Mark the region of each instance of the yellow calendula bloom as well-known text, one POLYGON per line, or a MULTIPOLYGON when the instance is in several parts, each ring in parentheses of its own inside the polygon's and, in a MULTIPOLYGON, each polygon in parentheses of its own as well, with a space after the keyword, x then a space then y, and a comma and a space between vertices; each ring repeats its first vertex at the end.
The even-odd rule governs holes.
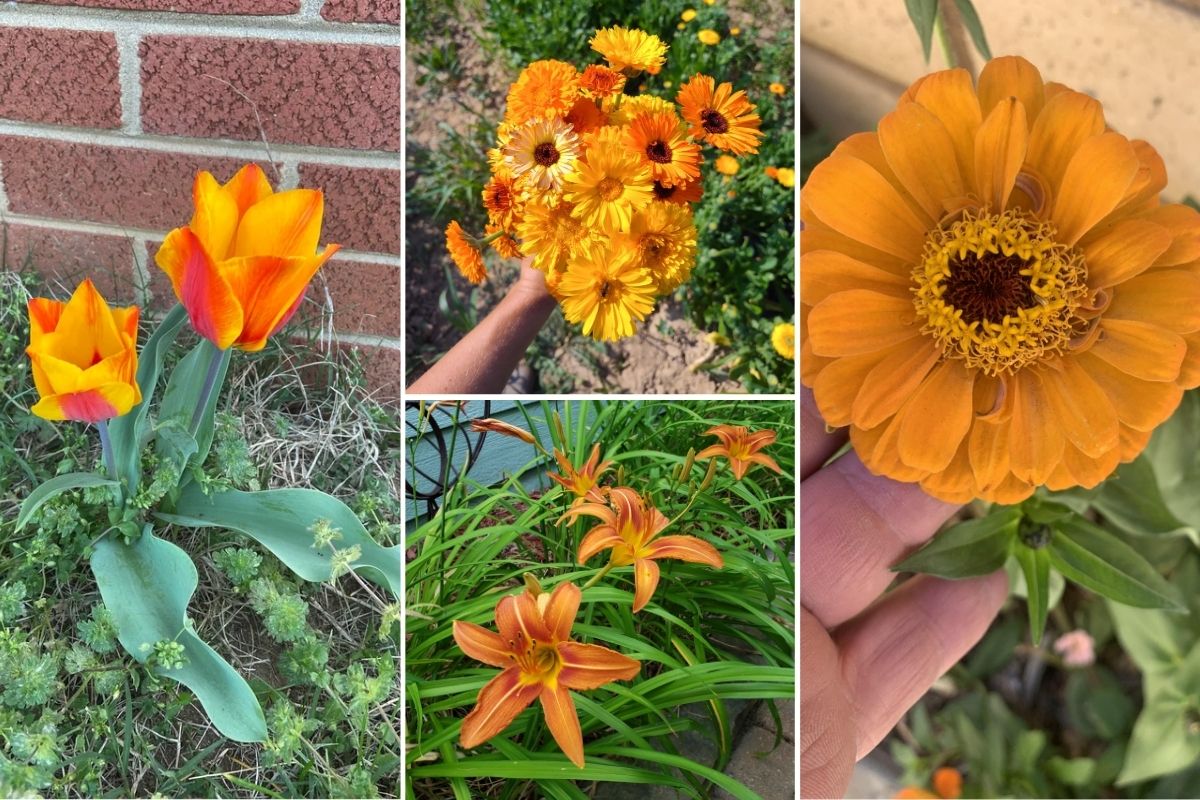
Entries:
POLYGON ((740 166, 737 160, 731 156, 727 155, 722 155, 714 160, 714 169, 721 174, 729 176, 735 175, 739 170, 740 166))
POLYGON ((777 82, 773 82, 769 84, 768 88, 771 93, 778 95, 782 95, 786 93, 786 87, 781 83, 777 82))
POLYGON ((709 46, 715 46, 721 41, 721 37, 715 30, 709 29, 702 29, 697 34, 698 40, 703 44, 709 46))
POLYGON ((610 240, 606 245, 584 253, 573 254, 567 270, 556 288, 565 317, 569 323, 581 323, 583 334, 602 341, 615 340, 634 335, 636 322, 642 321, 654 309, 655 285, 649 271, 639 266, 634 253, 630 249, 610 240))
POLYGON ((791 168, 782 167, 777 169, 775 177, 780 184, 786 187, 791 188, 795 186, 795 171, 791 168))
POLYGON ((533 258, 533 267, 548 274, 560 269, 565 269, 567 259, 572 252, 590 249, 598 241, 599 233, 572 215, 573 207, 568 203, 553 205, 536 200, 525 207, 523 219, 517 225, 517 233, 522 243, 522 251, 533 258))
POLYGON ((665 56, 668 46, 656 36, 637 29, 627 29, 619 26, 598 30, 589 43, 592 49, 604 56, 612 69, 635 73, 641 71, 656 73, 665 62, 665 56))
POLYGON ((975 86, 965 69, 928 74, 909 88, 874 132, 852 136, 811 172, 802 201, 801 375, 829 426, 848 427, 852 444, 870 471, 919 484, 933 496, 955 503, 977 498, 1005 504, 1020 502, 1043 485, 1053 490, 1095 486, 1143 450, 1154 428, 1173 414, 1184 390, 1200 386, 1200 214, 1184 205, 1162 204, 1159 195, 1168 182, 1163 162, 1151 146, 1110 130, 1098 100, 1044 79, 1034 65, 1017 56, 988 61, 975 86))
POLYGON ((731 27, 729 31, 730 35, 735 37, 740 35, 741 31, 740 28, 735 26, 736 27, 731 27))
POLYGON ((589 149, 586 159, 580 161, 578 171, 564 184, 564 198, 575 206, 573 214, 585 223, 607 233, 628 231, 632 214, 650 204, 652 197, 652 178, 649 170, 634 153, 622 146, 609 146, 599 143, 589 149))
POLYGON ((771 335, 771 343, 778 354, 784 358, 790 360, 794 360, 795 356, 795 328, 793 324, 789 323, 779 323, 774 326, 771 335))
POLYGON ((684 23, 689 22, 693 20, 697 15, 696 9, 689 9, 684 10, 681 14, 681 18, 684 23))
POLYGON ((652 203, 633 216, 627 239, 636 256, 636 265, 648 269, 656 285, 655 291, 659 295, 667 295, 688 279, 695 260, 697 234, 691 210, 687 205, 671 203, 652 203))
POLYGON ((89 279, 80 284, 68 302, 43 298, 29 299, 30 343, 26 351, 31 363, 34 381, 40 400, 30 408, 33 414, 46 420, 97 423, 126 414, 142 400, 136 377, 138 357, 136 347, 139 312, 137 307, 110 308, 89 279))

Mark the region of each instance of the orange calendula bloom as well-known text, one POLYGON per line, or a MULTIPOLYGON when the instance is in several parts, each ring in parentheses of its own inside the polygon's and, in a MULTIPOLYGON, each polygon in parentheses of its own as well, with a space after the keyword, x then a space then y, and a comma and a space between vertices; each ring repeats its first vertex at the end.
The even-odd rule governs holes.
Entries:
POLYGON ((536 118, 550 119, 563 117, 569 112, 579 95, 579 76, 573 65, 555 60, 542 60, 530 63, 520 74, 516 82, 511 85, 506 104, 506 122, 521 124, 536 118))
POLYGON ((716 171, 724 175, 729 176, 735 175, 739 171, 740 166, 737 160, 731 156, 723 154, 714 160, 714 167, 716 171))
POLYGON ((476 240, 468 236, 457 221, 451 221, 445 232, 447 247, 452 259, 464 277, 473 284, 480 284, 486 277, 486 268, 476 240))
POLYGON ((657 181, 652 184, 652 195, 655 200, 685 205, 692 203, 699 202, 703 195, 703 183, 699 179, 669 186, 657 181))
POLYGON ((781 83, 777 82, 773 82, 769 84, 768 88, 771 93, 778 95, 782 95, 786 93, 786 87, 781 83))
POLYGON ((942 799, 949 800, 957 800, 961 797, 963 783, 962 774, 956 769, 952 767, 941 767, 934 772, 932 782, 935 790, 942 799))
POLYGON ((1144 448, 1154 427, 1172 415, 1184 390, 1200 385, 1200 214, 1184 205, 1163 205, 1158 198, 1167 181, 1164 164, 1152 147, 1109 130, 1099 101, 1043 78, 1034 66, 1018 56, 990 60, 974 86, 966 70, 939 71, 915 82, 873 133, 853 135, 812 171, 802 202, 801 373, 828 425, 849 427, 851 441, 869 470, 913 482, 941 500, 1017 503, 1043 484, 1052 489, 1096 485, 1144 448))
POLYGON ((603 646, 574 642, 569 635, 581 601, 581 590, 572 583, 563 582, 550 593, 525 592, 500 599, 494 615, 498 634, 472 623, 456 620, 453 624, 453 638, 467 656, 504 670, 481 689, 474 709, 463 720, 460 737, 463 748, 474 748, 505 730, 522 710, 536 699, 540 699, 547 725, 556 742, 572 763, 582 768, 585 764, 581 729, 570 690, 591 690, 617 680, 628 680, 639 674, 640 662, 603 646))
POLYGON ((603 65, 588 65, 580 76, 580 87, 585 95, 597 99, 601 99, 620 94, 624 89, 626 77, 622 72, 603 65))
POLYGON ((727 457, 736 480, 741 480, 753 464, 759 464, 778 473, 782 472, 776 461, 771 457, 759 451, 775 442, 776 432, 768 430, 762 430, 751 433, 743 426, 719 425, 706 430, 705 435, 717 436, 721 443, 709 447, 697 453, 696 458, 727 457))
POLYGON ((716 85, 712 77, 698 74, 682 86, 677 96, 683 117, 692 125, 689 134, 701 138, 719 148, 740 155, 758 152, 757 146, 763 135, 759 129, 760 118, 742 90, 732 91, 732 83, 726 82, 716 85))
POLYGON ((667 186, 699 179, 700 146, 686 139, 678 117, 673 111, 638 114, 629 124, 626 135, 629 148, 638 154, 643 163, 650 168, 652 178, 667 186))
POLYGON ((660 574, 656 559, 667 558, 706 564, 718 569, 724 566, 723 558, 711 544, 693 536, 675 535, 655 538, 670 522, 655 508, 645 503, 640 495, 628 487, 614 487, 609 492, 609 505, 597 503, 584 503, 571 508, 561 517, 559 522, 581 516, 590 516, 601 520, 601 524, 591 529, 580 543, 578 563, 582 564, 602 550, 612 549, 610 563, 614 566, 634 565, 635 595, 632 611, 636 613, 646 606, 657 588, 660 574))
POLYGON ((579 504, 586 501, 603 502, 605 492, 598 484, 600 476, 612 466, 613 462, 609 460, 600 461, 600 443, 595 443, 588 459, 577 471, 565 454, 555 448, 554 455, 563 474, 547 473, 548 477, 555 481, 577 497, 573 504, 579 504))
POLYGON ((141 393, 136 380, 137 360, 136 344, 139 313, 138 307, 110 308, 90 280, 83 280, 67 303, 45 298, 29 299, 30 343, 26 351, 30 359, 35 385, 41 399, 30 410, 36 416, 53 421, 69 420, 96 423, 123 415, 141 402, 141 393))
POLYGON ((156 255, 156 262, 170 278, 176 296, 186 309, 193 328, 222 351, 231 347, 249 351, 261 350, 271 336, 294 315, 313 276, 340 247, 332 243, 317 253, 323 216, 323 196, 320 190, 302 189, 274 192, 261 169, 253 163, 244 167, 225 184, 219 184, 209 171, 198 172, 193 189, 194 213, 189 225, 170 231, 156 255))

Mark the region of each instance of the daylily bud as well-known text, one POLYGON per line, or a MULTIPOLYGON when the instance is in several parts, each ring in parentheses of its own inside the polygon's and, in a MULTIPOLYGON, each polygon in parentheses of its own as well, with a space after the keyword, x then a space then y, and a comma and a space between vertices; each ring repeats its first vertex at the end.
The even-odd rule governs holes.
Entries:
POLYGON ((539 583, 532 573, 523 573, 524 583, 527 591, 535 597, 539 596, 543 591, 539 583))
POLYGON ((529 444, 535 444, 535 438, 530 432, 494 418, 483 418, 470 421, 470 430, 492 432, 519 439, 529 444))
POLYGON ((714 460, 710 460, 708 469, 704 478, 698 490, 700 492, 707 490, 715 476, 718 461, 714 460))
POLYGON ((561 419, 557 411, 552 411, 551 420, 555 431, 556 441, 560 443, 565 448, 567 443, 566 436, 561 419))

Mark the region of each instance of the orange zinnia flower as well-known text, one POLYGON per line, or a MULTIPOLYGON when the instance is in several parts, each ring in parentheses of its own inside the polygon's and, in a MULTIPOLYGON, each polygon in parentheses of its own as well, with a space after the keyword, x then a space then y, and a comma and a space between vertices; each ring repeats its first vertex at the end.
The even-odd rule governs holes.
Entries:
POLYGON ((576 496, 575 505, 588 500, 594 502, 603 502, 605 492, 597 485, 601 475, 611 467, 613 462, 609 460, 599 461, 600 451, 600 443, 595 443, 587 462, 577 471, 565 454, 555 448, 554 455, 563 474, 547 473, 547 476, 558 483, 576 496))
POLYGON ((639 155, 641 161, 650 168, 654 180, 668 186, 699 179, 700 147, 685 138, 679 119, 674 112, 641 113, 633 118, 626 130, 627 145, 639 155))
POLYGON ((187 310, 193 328, 222 351, 233 346, 246 351, 262 350, 269 338, 290 319, 299 306, 310 280, 340 246, 332 243, 317 253, 323 214, 323 196, 321 191, 303 188, 274 193, 261 169, 253 163, 244 167, 223 186, 207 171, 198 172, 193 189, 194 213, 189 225, 170 231, 156 255, 156 262, 170 278, 175 295, 187 310))
POLYGON ((41 399, 30 410, 36 416, 53 421, 69 420, 96 423, 125 414, 142 400, 136 379, 137 363, 136 345, 139 311, 138 307, 110 308, 90 280, 83 280, 67 303, 39 297, 29 299, 30 343, 26 351, 30 359, 35 386, 41 399))
POLYGON ((639 662, 603 646, 577 643, 568 638, 581 600, 581 590, 573 584, 563 582, 550 593, 533 594, 530 590, 500 599, 494 614, 499 635, 475 624, 456 620, 453 624, 453 638, 467 656, 504 670, 481 689, 474 709, 463 720, 460 737, 463 748, 474 748, 502 732, 525 707, 540 698, 547 725, 562 751, 578 767, 585 766, 581 728, 570 691, 594 689, 613 681, 633 679, 641 668, 639 662))
POLYGON ((712 77, 698 74, 681 87, 676 99, 681 106, 682 115, 692 126, 690 135, 701 138, 719 148, 740 155, 758 152, 757 145, 763 135, 759 129, 760 118, 742 90, 732 91, 732 83, 724 82, 714 88, 715 82, 712 77))
POLYGON ((635 491, 627 487, 616 487, 609 491, 610 506, 597 503, 585 503, 568 510, 559 522, 581 516, 590 516, 601 520, 601 524, 589 531, 580 544, 578 562, 582 564, 602 550, 611 548, 610 565, 615 566, 634 565, 635 591, 633 612, 639 612, 649 601, 658 585, 660 573, 655 559, 670 558, 722 568, 724 564, 721 554, 710 544, 694 536, 678 535, 655 538, 670 522, 655 508, 645 503, 635 491))
POLYGON ((774 459, 759 451, 775 442, 776 432, 768 430, 761 430, 750 433, 745 426, 719 425, 706 430, 705 435, 716 436, 722 442, 698 452, 696 458, 710 458, 719 456, 728 458, 736 480, 741 480, 752 464, 757 463, 778 473, 783 472, 774 459))
POLYGON ((486 268, 476 240, 466 234, 457 221, 451 221, 445 232, 447 248, 454 262, 464 277, 473 284, 481 284, 486 277, 486 268))
POLYGON ((1164 164, 1151 146, 1108 130, 1101 105, 1090 96, 1044 80, 1032 64, 1016 56, 989 61, 975 86, 962 69, 932 73, 911 86, 874 132, 851 136, 814 170, 802 194, 802 373, 828 425, 849 426, 851 441, 868 469, 900 480, 917 481, 934 496, 957 503, 977 498, 1015 504, 1043 484, 1052 489, 1096 485, 1144 448, 1153 428, 1173 414, 1185 389, 1200 385, 1200 214, 1182 205, 1160 205, 1159 192, 1167 185, 1164 164))

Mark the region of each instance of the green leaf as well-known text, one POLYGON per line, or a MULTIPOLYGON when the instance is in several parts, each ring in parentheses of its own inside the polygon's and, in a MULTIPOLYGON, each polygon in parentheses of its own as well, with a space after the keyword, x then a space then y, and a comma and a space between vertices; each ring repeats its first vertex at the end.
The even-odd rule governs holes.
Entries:
POLYGON ((216 728, 226 737, 240 742, 262 742, 268 733, 261 705, 246 681, 219 655, 196 635, 186 617, 187 606, 197 586, 197 572, 188 554, 176 545, 154 536, 148 524, 141 537, 129 546, 114 537, 105 537, 97 543, 90 563, 105 605, 113 614, 121 644, 135 660, 145 663, 156 641, 174 640, 183 646, 187 663, 176 670, 155 666, 155 673, 180 682, 192 690, 216 728))
POLYGON ((1038 760, 1046 746, 1047 737, 1044 731, 1036 730, 1027 730, 1021 732, 1017 737, 1010 760, 1011 770, 1018 775, 1029 776, 1035 772, 1038 760))
POLYGON ((1170 537, 1185 536, 1195 544, 1200 544, 1200 532, 1195 525, 1183 521, 1171 510, 1161 489, 1155 468, 1147 455, 1143 454, 1132 462, 1121 465, 1113 476, 1103 484, 1092 505, 1110 522, 1128 532, 1142 536, 1155 535, 1170 537))
MULTIPOLYGON (((1018 618, 1010 615, 1004 615, 992 626, 982 640, 968 654, 963 662, 963 666, 972 677, 982 680, 1008 664, 1012 660, 1015 649, 1021 642, 1023 630, 1018 618)), ((924 707, 918 704, 914 710, 924 707)), ((922 744, 927 749, 931 749, 928 745, 922 744)))
POLYGON ((315 549, 311 527, 319 520, 326 520, 343 535, 332 544, 335 548, 342 549, 357 545, 361 548, 361 557, 352 563, 353 570, 389 589, 396 597, 400 596, 401 546, 384 547, 375 542, 355 514, 341 501, 322 492, 306 489, 283 489, 255 492, 231 490, 205 495, 198 484, 192 483, 183 489, 173 513, 156 514, 160 519, 188 527, 219 527, 238 531, 253 538, 269 550, 301 578, 311 581, 327 581, 331 576, 332 551, 328 548, 315 549))
POLYGON ((933 32, 938 9, 938 0, 905 0, 906 9, 921 42, 926 63, 930 62, 933 32))
POLYGON ((118 482, 94 473, 68 473, 51 479, 43 483, 31 492, 22 503, 16 522, 18 531, 28 523, 34 513, 45 503, 60 493, 73 489, 108 485, 117 486, 118 482))
POLYGON ((1113 621, 1117 637, 1123 650, 1132 658, 1142 672, 1148 676, 1169 674, 1177 670, 1196 641, 1196 634, 1186 625, 1181 625, 1179 615, 1160 610, 1133 608, 1109 601, 1109 611, 1113 621))
POLYGON ((1050 558, 1046 548, 1034 549, 1017 542, 1013 548, 1013 556, 1020 565, 1025 578, 1027 595, 1027 605, 1030 624, 1031 640, 1035 645, 1042 641, 1049 606, 1050 582, 1050 558))
POLYGON ((148 441, 147 418, 165 357, 187 317, 186 309, 178 303, 162 320, 147 341, 140 353, 136 378, 143 400, 128 413, 111 421, 109 427, 114 453, 114 458, 119 476, 125 479, 131 495, 137 490, 141 476, 141 461, 142 451, 148 441))
POLYGON ((1068 716, 1074 728, 1083 736, 1111 741, 1127 733, 1138 710, 1126 690, 1109 670, 1101 665, 1095 665, 1091 670, 1071 670, 1067 679, 1065 694, 1068 716))
POLYGON ((1079 787, 1087 785, 1092 779, 1097 764, 1092 758, 1083 758, 1067 759, 1056 756, 1047 760, 1045 766, 1047 773, 1060 782, 1067 785, 1079 787))
POLYGON ((215 411, 228 368, 230 358, 229 351, 220 351, 208 339, 202 339, 180 362, 173 370, 164 393, 159 415, 160 421, 175 420, 190 432, 194 415, 201 400, 211 370, 216 370, 212 385, 200 417, 195 437, 197 448, 195 458, 196 464, 202 464, 207 457, 214 435, 214 423, 215 411))
POLYGON ((1174 588, 1163 579, 1145 559, 1111 533, 1081 518, 1075 518, 1058 524, 1047 547, 1051 565, 1069 579, 1088 589, 1118 602, 1145 608, 1168 608, 1180 611, 1186 610, 1174 588))
POLYGON ((1015 534, 1019 511, 1009 508, 985 517, 968 521, 944 530, 923 548, 894 566, 891 570, 924 573, 952 579, 972 577, 989 574, 1002 567, 1008 555, 1010 544, 1015 534))
POLYGON ((1191 732, 1188 719, 1189 709, 1181 697, 1164 697, 1147 703, 1134 726, 1124 764, 1115 785, 1122 786, 1169 774, 1189 766, 1200 757, 1200 733, 1191 732))
POLYGON ((981 21, 971 0, 956 0, 956 5, 961 16, 964 26, 967 30, 978 53, 986 60, 991 60, 992 56, 986 38, 981 21))

